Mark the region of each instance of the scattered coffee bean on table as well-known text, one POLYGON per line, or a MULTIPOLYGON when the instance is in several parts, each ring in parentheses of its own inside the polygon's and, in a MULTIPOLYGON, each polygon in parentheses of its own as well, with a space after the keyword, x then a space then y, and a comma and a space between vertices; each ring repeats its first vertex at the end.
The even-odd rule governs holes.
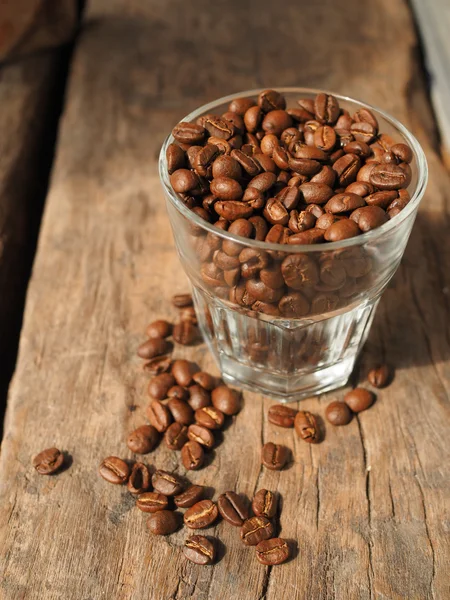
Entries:
POLYGON ((203 464, 204 460, 204 451, 202 445, 196 441, 190 440, 185 443, 181 450, 181 457, 183 465, 187 470, 196 470, 200 468, 203 464))
POLYGON ((127 483, 127 487, 128 491, 134 495, 139 495, 148 490, 150 486, 150 474, 148 468, 144 463, 136 462, 133 466, 127 483))
POLYGON ((347 425, 352 419, 352 412, 349 407, 345 402, 335 401, 329 404, 326 409, 325 414, 327 419, 332 425, 339 426, 347 425))
POLYGON ((127 483, 130 473, 130 469, 127 463, 123 460, 114 456, 110 456, 103 460, 99 467, 99 473, 102 477, 104 479, 110 483, 119 485, 127 483))
POLYGON ((150 532, 155 535, 168 535, 176 531, 180 525, 180 516, 175 512, 167 510, 160 510, 148 518, 147 522, 147 526, 150 532))
POLYGON ((184 487, 182 481, 175 475, 166 471, 162 470, 156 470, 152 477, 152 481, 153 487, 156 491, 161 493, 167 496, 173 496, 177 495, 181 493, 184 487))
POLYGON ((268 442, 263 446, 261 454, 261 461, 264 466, 269 469, 274 470, 281 470, 285 466, 289 459, 289 455, 290 453, 289 449, 285 446, 273 443, 274 442, 268 442))
POLYGON ((241 527, 240 534, 241 539, 244 544, 250 546, 255 546, 263 540, 266 540, 272 538, 274 534, 274 529, 270 520, 265 517, 259 516, 248 518, 241 527))
POLYGON ((205 537, 200 535, 194 535, 186 540, 183 550, 185 557, 192 562, 199 565, 209 565, 214 561, 215 555, 215 551, 213 543, 205 537))
POLYGON ((209 499, 205 499, 198 502, 187 510, 184 515, 184 522, 187 527, 194 529, 206 528, 212 525, 219 515, 217 505, 209 499))
POLYGON ((205 389, 198 384, 194 384, 188 388, 189 393, 189 397, 188 402, 192 409, 195 411, 199 409, 211 405, 211 396, 210 392, 205 389))
POLYGON ((297 434, 300 438, 309 443, 318 443, 320 440, 320 433, 315 416, 311 413, 307 411, 299 411, 296 416, 294 422, 294 426, 297 434))
POLYGON ((147 372, 152 375, 158 375, 162 373, 168 372, 171 368, 172 360, 170 355, 161 355, 163 356, 156 357, 143 364, 143 369, 147 372))
POLYGON ((127 442, 128 447, 132 452, 140 454, 146 454, 152 451, 158 442, 159 440, 159 435, 157 430, 151 425, 143 425, 134 430, 128 437, 127 442))
POLYGON ((240 527, 248 517, 248 509, 246 504, 240 496, 233 491, 227 491, 219 496, 217 503, 219 512, 223 519, 232 525, 240 527))
POLYGON ((212 405, 226 415, 231 416, 237 414, 241 408, 241 394, 235 390, 223 385, 214 389, 211 394, 212 405))
POLYGON ((210 449, 214 447, 215 443, 215 439, 213 434, 211 430, 199 424, 194 424, 188 426, 188 438, 193 441, 197 442, 206 448, 210 449))
POLYGON ((161 402, 157 400, 153 400, 148 406, 146 410, 147 417, 151 424, 158 432, 163 433, 166 431, 172 422, 172 416, 168 408, 161 402))
POLYGON ((297 410, 282 404, 278 404, 270 406, 268 413, 268 419, 271 423, 280 427, 289 428, 294 427, 294 423, 295 417, 298 411, 297 410))
POLYGON ((196 410, 194 415, 196 422, 206 428, 214 430, 219 429, 223 427, 225 418, 223 413, 219 410, 213 406, 207 406, 196 410))
POLYGON ((184 508, 190 508, 195 504, 202 499, 205 493, 205 489, 204 486, 198 485, 192 485, 179 495, 175 496, 174 501, 177 507, 184 508))
POLYGON ((139 346, 137 353, 139 357, 148 360, 168 353, 170 349, 170 344, 165 339, 161 338, 151 338, 139 346))
POLYGON ((344 402, 348 405, 351 410, 356 413, 366 410, 371 407, 375 399, 375 395, 371 392, 363 388, 356 388, 346 393, 344 398, 344 402))
POLYGON ((49 475, 55 473, 62 467, 64 460, 64 456, 62 452, 58 449, 53 447, 44 450, 38 454, 33 458, 33 466, 38 473, 42 475, 49 475))
POLYGON ((256 547, 256 555, 259 562, 265 565, 278 565, 286 561, 290 555, 289 547, 286 541, 281 538, 273 538, 259 542, 256 547))
POLYGON ((156 399, 161 400, 165 399, 170 388, 174 386, 176 382, 174 376, 170 373, 162 373, 155 376, 150 380, 148 387, 148 393, 151 397, 156 399))
POLYGON ((152 513, 167 509, 168 505, 168 498, 163 494, 156 492, 146 492, 139 495, 136 502, 136 506, 143 512, 152 513))
POLYGON ((378 388, 382 388, 387 386, 390 380, 391 373, 389 367, 386 365, 382 365, 378 367, 370 370, 368 374, 368 380, 370 384, 374 387, 378 388))
POLYGON ((189 307, 193 305, 193 301, 192 296, 191 294, 177 294, 172 297, 172 303, 175 307, 180 308, 189 307))
POLYGON ((164 439, 169 449, 174 450, 181 450, 184 445, 188 440, 188 427, 180 423, 176 422, 170 425, 166 431, 164 435, 164 439))
POLYGON ((277 499, 276 495, 272 492, 265 489, 260 489, 255 495, 253 499, 252 505, 252 509, 256 516, 261 516, 265 517, 269 519, 275 516, 277 508, 277 499))
POLYGON ((170 336, 172 332, 172 324, 165 320, 158 320, 149 324, 146 330, 147 335, 151 339, 165 338, 170 336))
POLYGON ((171 370, 172 374, 176 381, 177 385, 184 387, 190 386, 193 381, 193 375, 196 371, 195 365, 189 361, 184 359, 178 359, 173 362, 171 370))

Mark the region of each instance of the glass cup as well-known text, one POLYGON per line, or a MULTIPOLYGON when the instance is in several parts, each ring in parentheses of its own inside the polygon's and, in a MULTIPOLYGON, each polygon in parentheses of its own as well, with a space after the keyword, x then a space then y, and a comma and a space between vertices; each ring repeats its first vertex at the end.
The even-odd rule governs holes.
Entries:
MULTIPOLYGON (((382 111, 347 97, 335 95, 342 107, 352 113, 363 107, 370 109, 378 119, 380 132, 409 145, 413 152, 411 183, 408 188, 411 199, 399 213, 379 228, 343 241, 311 245, 289 245, 248 239, 218 228, 195 214, 172 189, 167 169, 166 148, 174 140, 171 135, 166 139, 160 154, 160 175, 166 198, 168 212, 180 260, 192 284, 194 302, 201 330, 218 364, 225 382, 257 391, 282 401, 292 401, 343 386, 351 373, 356 359, 367 337, 379 299, 398 267, 407 243, 427 181, 427 165, 423 151, 414 136, 400 123, 382 111)), ((244 96, 256 99, 261 90, 253 90, 221 98, 201 107, 182 120, 193 121, 206 113, 223 114, 232 99, 244 96)), ((320 91, 302 88, 276 88, 285 96, 288 108, 296 106, 297 98, 313 98, 320 91)))

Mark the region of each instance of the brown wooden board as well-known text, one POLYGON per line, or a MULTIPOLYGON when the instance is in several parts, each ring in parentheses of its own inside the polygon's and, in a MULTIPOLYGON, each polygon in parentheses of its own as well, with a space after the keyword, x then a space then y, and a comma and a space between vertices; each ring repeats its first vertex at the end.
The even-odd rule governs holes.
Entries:
MULTIPOLYGON (((136 2, 93 0, 75 56, 57 157, 28 298, 17 369, 11 390, 0 464, 0 589, 5 599, 233 599, 440 599, 449 598, 448 539, 450 346, 448 337, 450 244, 448 236, 449 177, 434 149, 433 122, 423 85, 410 12, 404 1, 247 2, 136 2), (292 430, 280 431, 266 421, 270 400, 246 392, 244 409, 228 429, 211 465, 189 477, 214 488, 215 496, 230 488, 249 495, 262 486, 282 494, 281 534, 297 543, 298 555, 284 566, 267 568, 257 563, 252 550, 241 546, 237 530, 223 522, 206 532, 222 540, 222 558, 214 567, 199 567, 186 562, 180 550, 187 533, 184 529, 167 538, 151 538, 144 525, 145 519, 125 490, 108 485, 96 474, 99 461, 110 453, 132 459, 124 441, 129 430, 145 422, 146 378, 134 353, 149 319, 174 315, 168 299, 187 287, 176 257, 157 174, 157 153, 168 130, 198 103, 252 86, 303 85, 327 88, 367 100, 394 114, 418 134, 430 161, 430 183, 402 267, 382 299, 360 370, 381 358, 396 366, 395 381, 380 394, 375 406, 344 428, 327 427, 326 441, 313 447, 298 440, 292 430), (31 467, 31 455, 54 444, 73 456, 71 468, 52 478, 39 477, 31 467), (261 442, 281 441, 293 449, 295 463, 281 474, 259 469, 261 442)), ((174 454, 162 447, 147 458, 150 464, 183 473, 174 454)), ((340 391, 302 402, 302 406, 323 416, 326 403, 344 394, 340 391)), ((196 360, 206 369, 214 368, 208 352, 203 346, 175 352, 196 360)))

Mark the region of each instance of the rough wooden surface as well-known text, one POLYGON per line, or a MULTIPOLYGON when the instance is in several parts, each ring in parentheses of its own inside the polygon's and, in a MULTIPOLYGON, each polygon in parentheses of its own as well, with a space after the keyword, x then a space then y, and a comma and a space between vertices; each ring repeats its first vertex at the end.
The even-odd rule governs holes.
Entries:
MULTIPOLYGON (((433 149, 433 124, 414 53, 415 41, 410 14, 404 2, 374 1, 275 2, 136 2, 93 0, 74 60, 68 99, 59 141, 58 154, 27 303, 19 360, 11 391, 0 464, 0 589, 4 599, 212 599, 444 599, 449 597, 449 557, 448 512, 450 461, 448 443, 450 370, 448 337, 450 244, 447 232, 450 180, 433 149), (372 101, 401 119, 419 135, 430 161, 430 184, 401 269, 382 300, 361 366, 383 357, 398 368, 393 385, 380 393, 376 405, 345 428, 327 428, 326 440, 315 448, 298 441, 292 431, 278 431, 266 421, 269 400, 247 392, 245 408, 227 431, 211 465, 189 477, 221 492, 230 488, 249 495, 262 486, 279 491, 283 498, 282 535, 296 542, 299 556, 282 567, 267 568, 258 564, 251 550, 240 545, 237 531, 223 522, 208 532, 223 541, 222 559, 212 568, 187 564, 179 550, 187 532, 181 531, 167 539, 151 539, 128 493, 107 484, 95 473, 101 457, 111 454, 132 458, 124 442, 127 432, 144 421, 146 379, 134 354, 148 319, 172 313, 167 303, 171 293, 187 289, 173 247, 157 176, 156 157, 164 135, 177 120, 199 103, 229 92, 252 87, 301 84, 328 88, 372 101), (55 478, 38 477, 31 468, 31 455, 53 443, 73 455, 73 466, 55 478), (281 474, 259 469, 261 441, 282 441, 293 449, 296 463, 281 474)), ((175 455, 162 447, 148 458, 152 465, 181 471, 175 455)), ((301 403, 321 415, 330 399, 342 397, 341 391, 301 403)), ((207 369, 213 367, 205 348, 175 352, 196 359, 207 369)))

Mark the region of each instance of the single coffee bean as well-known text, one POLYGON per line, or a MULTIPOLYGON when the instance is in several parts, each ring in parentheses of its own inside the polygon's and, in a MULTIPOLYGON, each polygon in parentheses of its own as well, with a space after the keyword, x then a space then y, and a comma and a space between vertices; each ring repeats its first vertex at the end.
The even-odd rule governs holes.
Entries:
POLYGON ((198 424, 209 429, 213 430, 222 428, 225 418, 223 413, 219 410, 213 406, 207 406, 197 409, 195 412, 195 419, 198 424))
POLYGON ((288 406, 281 404, 277 404, 270 407, 268 413, 268 419, 271 423, 280 427, 289 428, 294 427, 294 423, 295 417, 298 411, 288 406))
POLYGON ((211 403, 211 396, 210 392, 198 384, 193 384, 195 385, 190 386, 188 391, 190 395, 188 402, 191 407, 194 411, 209 406, 211 403))
POLYGON ((408 177, 404 170, 400 166, 395 164, 379 164, 374 166, 370 173, 370 182, 375 186, 381 190, 397 190, 404 187, 407 187, 408 183, 408 177))
POLYGON ((188 426, 188 438, 208 448, 212 448, 215 443, 215 439, 210 429, 198 424, 194 424, 188 426))
POLYGON ((331 225, 325 232, 325 240, 332 242, 339 241, 353 237, 360 234, 361 232, 357 224, 353 220, 347 219, 343 219, 331 225))
MULTIPOLYGON (((38 454, 33 459, 33 466, 38 473, 44 475, 49 475, 54 473, 60 469, 64 461, 64 454, 58 449, 53 447, 44 450, 38 454)), ((111 480, 104 476, 104 473, 108 475, 108 467, 106 466, 103 472, 100 469, 100 473, 107 481, 111 480)), ((122 483, 122 481, 118 482, 116 483, 122 483)), ((116 482, 112 481, 110 482, 114 483, 116 482)), ((103 462, 101 466, 102 469, 103 462)))
POLYGON ((361 207, 365 206, 365 200, 356 194, 344 192, 339 194, 334 195, 325 205, 324 207, 326 211, 335 214, 343 214, 354 210, 361 207))
POLYGON ((147 362, 143 365, 143 369, 151 375, 158 375, 165 372, 169 371, 172 363, 171 355, 164 355, 162 356, 156 357, 147 362))
POLYGON ((205 389, 210 391, 213 390, 216 384, 216 378, 209 374, 203 371, 199 371, 192 376, 193 380, 198 384, 205 389))
POLYGON ((362 120, 361 122, 356 122, 352 124, 350 130, 355 140, 369 144, 373 141, 376 135, 377 131, 375 127, 371 124, 362 120))
POLYGON ((383 388, 389 383, 391 374, 388 365, 382 365, 378 367, 370 370, 368 374, 368 380, 371 385, 377 388, 383 388))
POLYGON ((377 120, 375 116, 369 109, 365 108, 361 108, 354 114, 354 120, 357 122, 366 122, 370 124, 378 132, 378 124, 377 120))
POLYGON ((314 136, 314 142, 316 147, 323 150, 327 152, 331 150, 335 146, 336 142, 336 134, 333 128, 327 125, 325 125, 320 127, 315 131, 314 136))
POLYGON ((220 177, 224 177, 233 179, 237 180, 242 177, 242 170, 240 165, 238 161, 231 156, 223 155, 216 158, 212 166, 212 175, 215 180, 220 177))
POLYGON ((395 190, 387 190, 385 191, 375 192, 368 195, 364 198, 366 202, 369 206, 377 206, 381 208, 386 209, 398 196, 398 192, 395 190))
POLYGON ((318 173, 321 169, 321 163, 316 160, 309 159, 303 158, 293 158, 289 157, 289 169, 301 175, 308 177, 310 177, 318 173))
POLYGON ((212 144, 208 144, 201 148, 192 161, 192 165, 198 174, 205 177, 211 178, 212 172, 212 165, 215 160, 220 154, 219 148, 212 144))
POLYGON ((375 187, 371 184, 367 182, 361 181, 357 181, 352 183, 346 187, 345 191, 348 192, 354 193, 364 198, 375 192, 375 187))
POLYGON ((356 388, 346 393, 344 401, 354 413, 358 413, 367 409, 374 403, 375 397, 373 393, 363 388, 356 388))
MULTIPOLYGON (((195 326, 198 323, 195 308, 192 306, 180 309, 180 320, 190 320, 195 326)), ((225 223, 220 221, 215 224, 216 227, 219 227, 219 224, 223 223, 225 223)))
POLYGON ((184 425, 189 425, 194 422, 194 416, 193 411, 189 404, 183 400, 180 400, 176 398, 170 398, 167 404, 169 409, 172 414, 174 421, 175 421, 184 425))
POLYGON ((253 177, 248 184, 248 187, 252 187, 262 192, 268 192, 270 189, 276 182, 277 176, 273 173, 265 172, 253 177))
POLYGON ((148 490, 150 486, 150 474, 147 466, 142 463, 136 462, 133 466, 127 483, 127 487, 128 491, 134 495, 139 495, 148 490))
POLYGON ((368 158, 371 154, 371 150, 368 144, 363 141, 350 141, 349 143, 345 144, 344 151, 346 154, 349 153, 355 154, 362 158, 368 158))
POLYGON ((288 243, 294 245, 308 245, 315 244, 323 242, 324 238, 324 231, 317 228, 313 228, 306 231, 295 234, 289 237, 288 243))
POLYGON ((176 506, 182 508, 189 508, 201 500, 205 493, 205 487, 200 485, 193 485, 188 488, 181 494, 175 496, 174 501, 176 506))
POLYGON ((274 90, 264 90, 259 94, 258 99, 258 105, 264 112, 268 112, 274 110, 280 109, 282 110, 286 108, 286 102, 284 96, 280 93, 274 90))
POLYGON ((172 417, 169 409, 158 400, 153 400, 148 406, 146 410, 147 417, 151 424, 158 432, 162 433, 166 431, 169 426, 172 422, 172 417))
POLYGON ((167 393, 170 388, 176 383, 175 379, 173 375, 169 373, 163 373, 156 376, 151 379, 148 386, 148 392, 151 397, 161 400, 167 397, 167 393))
POLYGON ((181 194, 185 193, 192 192, 198 188, 200 183, 198 175, 193 171, 189 169, 182 168, 175 171, 170 177, 170 181, 173 188, 176 192, 181 194))
POLYGON ((104 479, 110 483, 115 484, 125 484, 127 481, 130 473, 130 469, 127 463, 118 457, 110 456, 103 460, 99 467, 99 473, 102 477, 104 479))
POLYGON ((311 303, 311 314, 323 314, 335 310, 338 306, 340 299, 337 294, 329 293, 322 293, 315 296, 311 303))
POLYGON ((168 498, 163 494, 156 492, 146 492, 140 494, 137 499, 136 504, 137 508, 144 512, 149 513, 155 513, 159 511, 167 509, 168 505, 168 498))
POLYGON ((220 176, 212 180, 210 187, 212 194, 221 200, 241 200, 243 192, 241 185, 236 180, 229 177, 220 176))
POLYGON ((282 202, 274 198, 270 198, 267 202, 263 212, 263 215, 269 223, 274 224, 287 225, 289 218, 289 214, 282 202))
POLYGON ((272 289, 265 285, 261 280, 251 279, 246 282, 246 289, 249 294, 253 298, 257 301, 268 303, 274 303, 278 302, 281 298, 283 294, 284 290, 282 289, 272 289))
POLYGON ((270 257, 267 253, 258 249, 248 248, 244 248, 239 255, 239 262, 241 266, 241 275, 246 279, 257 277, 260 271, 269 264, 270 257))
POLYGON ((241 408, 242 399, 240 393, 226 386, 222 385, 213 390, 211 396, 213 406, 226 415, 232 416, 239 412, 241 408))
POLYGON ((256 545, 256 556, 259 562, 265 565, 278 565, 283 563, 290 557, 290 550, 287 542, 281 538, 271 538, 273 539, 263 540, 256 545))
POLYGON ((325 213, 325 214, 319 217, 316 222, 316 227, 320 229, 324 230, 328 229, 331 225, 342 219, 347 217, 340 216, 330 213, 325 213))
POLYGON ((345 268, 341 261, 337 261, 329 258, 326 258, 320 262, 320 281, 327 287, 327 291, 332 291, 340 289, 345 283, 347 277, 345 268))
POLYGON ((332 188, 328 185, 324 183, 319 183, 307 182, 300 185, 300 191, 302 195, 303 199, 306 204, 324 204, 332 197, 334 193, 332 188))
POLYGON ((132 452, 140 454, 146 454, 152 451, 159 439, 158 431, 151 425, 143 425, 131 432, 127 440, 127 446, 132 452))
POLYGON ((176 475, 167 472, 163 470, 156 470, 152 477, 152 483, 154 490, 158 492, 167 496, 172 496, 177 495, 181 493, 183 489, 183 485, 180 479, 176 475))
POLYGON ((228 107, 228 110, 237 114, 244 117, 245 112, 250 108, 255 105, 255 102, 250 98, 241 97, 243 98, 237 98, 231 101, 228 107))
POLYGON ((292 117, 284 110, 278 110, 270 110, 264 117, 261 125, 263 130, 268 134, 273 134, 276 136, 280 136, 283 131, 291 126, 293 123, 292 117))
POLYGON ((137 353, 139 357, 148 360, 161 355, 167 354, 170 348, 169 343, 165 339, 159 338, 151 338, 139 346, 137 353))
POLYGON ((205 499, 198 502, 188 509, 184 514, 184 522, 186 526, 192 529, 200 529, 210 527, 218 517, 219 512, 216 504, 209 499, 205 499))
POLYGON ((315 416, 311 413, 307 411, 299 411, 296 416, 294 422, 295 431, 300 438, 309 443, 318 443, 320 440, 320 433, 315 416))
POLYGON ((172 324, 165 320, 158 320, 151 323, 147 326, 146 332, 149 338, 153 338, 156 339, 161 338, 165 338, 171 335, 172 329, 172 324))
POLYGON ((174 450, 180 450, 188 440, 188 431, 186 426, 178 422, 170 424, 164 435, 164 439, 169 449, 174 450))
POLYGON ((181 122, 173 128, 172 133, 173 137, 179 142, 190 145, 197 144, 203 141, 206 133, 204 127, 194 123, 186 122, 181 122))
POLYGON ((204 128, 208 131, 210 135, 221 139, 228 140, 235 134, 235 129, 233 124, 229 121, 223 118, 212 115, 213 116, 204 116, 204 128))
POLYGON ((219 496, 217 503, 219 512, 224 520, 232 525, 240 527, 248 517, 248 509, 246 504, 239 495, 232 491, 227 491, 219 496))
POLYGON ((183 552, 186 558, 192 562, 199 565, 209 565, 214 561, 215 555, 215 551, 213 543, 205 537, 200 535, 194 535, 187 539, 184 545, 183 552))
POLYGON ((362 232, 366 232, 381 226, 389 220, 384 210, 378 206, 366 206, 355 210, 350 214, 350 219, 356 222, 362 232))
POLYGON ((345 425, 349 423, 352 419, 352 412, 349 407, 345 402, 335 401, 329 404, 326 409, 325 414, 327 419, 332 425, 339 426, 345 425))
POLYGON ((320 123, 331 124, 331 125, 335 123, 339 116, 340 111, 338 101, 334 96, 323 93, 318 93, 314 101, 314 105, 315 117, 320 123))
MULTIPOLYGON (((232 158, 241 166, 241 170, 243 169, 247 175, 253 177, 260 173, 261 168, 258 162, 251 156, 246 155, 242 150, 233 150, 231 153, 232 158)), ((244 192, 244 200, 247 199, 244 192)))
POLYGON ((319 281, 319 274, 316 263, 306 254, 302 254, 291 254, 286 257, 281 264, 281 272, 286 283, 289 287, 296 290, 300 290, 306 287, 314 286, 319 281))
POLYGON ((248 132, 253 133, 257 131, 263 115, 261 109, 256 106, 251 106, 245 113, 243 118, 245 126, 248 132))
POLYGON ((183 168, 185 165, 185 154, 181 147, 176 144, 172 142, 167 148, 166 153, 167 167, 169 175, 170 175, 177 170, 183 168))
POLYGON ((284 280, 280 269, 277 263, 277 265, 263 269, 260 271, 259 275, 262 282, 268 287, 272 289, 278 289, 284 286, 284 280))
POLYGON ((197 329, 193 323, 189 320, 182 320, 174 326, 173 333, 173 339, 178 343, 184 345, 189 345, 193 343, 197 338, 197 329))
POLYGON ((150 532, 155 535, 168 535, 176 531, 180 524, 180 519, 176 512, 165 510, 160 510, 149 517, 147 521, 147 526, 150 532))
POLYGON ((339 184, 340 186, 345 187, 355 181, 359 170, 361 165, 361 161, 359 157, 355 154, 346 154, 339 158, 333 163, 333 168, 337 175, 339 184))
POLYGON ((279 302, 278 305, 280 312, 284 317, 293 318, 298 318, 308 315, 310 308, 310 304, 307 298, 299 292, 293 292, 283 296, 279 302))
POLYGON ((228 200, 226 201, 219 201, 215 203, 214 208, 215 212, 220 215, 220 217, 229 221, 235 221, 239 219, 245 219, 251 216, 254 210, 252 206, 248 203, 239 201, 228 200))
POLYGON ((271 133, 267 133, 261 141, 260 148, 261 146, 261 152, 268 156, 272 157, 273 152, 276 147, 279 147, 280 142, 277 136, 271 133))
POLYGON ((269 519, 275 516, 277 508, 277 497, 274 493, 270 491, 265 489, 260 489, 255 495, 252 502, 252 509, 256 516, 260 516, 265 517, 269 519))
POLYGON ((274 470, 281 470, 285 466, 289 459, 290 450, 287 447, 270 442, 263 445, 261 456, 261 461, 264 466, 269 469, 274 470))
POLYGON ((316 183, 326 185, 332 188, 334 185, 336 178, 336 173, 331 166, 325 164, 318 173, 313 176, 310 181, 312 183, 316 183))
POLYGON ((172 303, 175 307, 180 308, 189 307, 193 305, 193 301, 192 296, 191 294, 177 294, 172 297, 172 303))
POLYGON ((391 148, 391 151, 397 159, 401 162, 409 163, 412 161, 413 157, 412 151, 410 147, 403 143, 394 144, 391 148))
POLYGON ((203 465, 204 459, 204 451, 201 445, 197 441, 191 440, 184 444, 181 450, 181 456, 182 462, 184 466, 187 470, 194 470, 198 469, 203 465))
POLYGON ((179 400, 183 400, 187 401, 189 397, 189 393, 187 389, 181 386, 177 385, 175 385, 170 388, 167 393, 167 397, 170 398, 178 398, 179 400))
POLYGON ((260 542, 272 538, 274 534, 274 529, 272 523, 266 517, 260 516, 256 516, 248 519, 242 525, 240 532, 240 536, 243 543, 248 546, 255 546, 260 542))

